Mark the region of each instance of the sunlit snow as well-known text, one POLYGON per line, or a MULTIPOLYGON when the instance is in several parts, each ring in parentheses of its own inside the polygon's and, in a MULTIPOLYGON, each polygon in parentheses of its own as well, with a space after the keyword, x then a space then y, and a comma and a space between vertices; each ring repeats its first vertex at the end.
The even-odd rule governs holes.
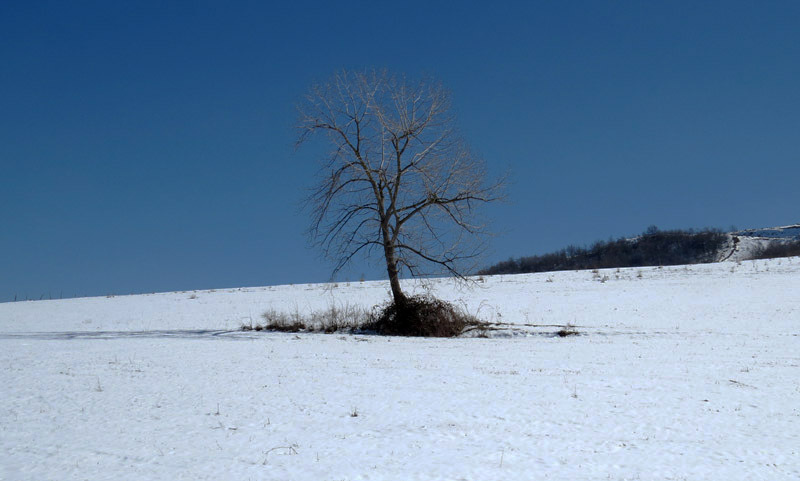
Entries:
POLYGON ((691 266, 654 267, 487 277, 467 286, 440 279, 407 287, 419 291, 428 290, 492 322, 512 324, 486 338, 426 339, 340 334, 292 334, 239 331, 240 325, 256 321, 267 308, 305 313, 337 304, 372 306, 387 299, 387 285, 377 282, 301 285, 0 304, 0 480, 93 479, 323 480, 738 479, 800 479, 800 257, 691 266), (555 326, 572 323, 582 336, 555 338, 555 326))

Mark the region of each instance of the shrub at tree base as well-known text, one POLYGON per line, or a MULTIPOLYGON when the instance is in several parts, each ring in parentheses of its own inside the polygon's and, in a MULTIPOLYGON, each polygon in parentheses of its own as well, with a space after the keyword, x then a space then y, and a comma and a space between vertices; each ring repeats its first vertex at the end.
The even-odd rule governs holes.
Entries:
POLYGON ((364 326, 364 330, 373 330, 379 334, 386 335, 428 337, 454 337, 460 335, 466 327, 478 324, 478 320, 447 302, 428 296, 412 296, 399 303, 393 301, 378 311, 370 324, 364 326))

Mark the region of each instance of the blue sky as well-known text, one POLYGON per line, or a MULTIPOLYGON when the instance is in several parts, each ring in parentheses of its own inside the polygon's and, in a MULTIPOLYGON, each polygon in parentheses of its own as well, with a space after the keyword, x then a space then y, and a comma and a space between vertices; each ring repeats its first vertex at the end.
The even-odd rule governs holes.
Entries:
MULTIPOLYGON (((266 2, 4 2, 0 11, 0 302, 26 297, 96 295, 327 281, 332 267, 306 242, 307 215, 299 208, 316 168, 313 149, 294 151, 295 105, 310 84, 341 68, 383 67, 413 76, 434 75, 451 89, 460 127, 474 149, 485 158, 493 175, 511 171, 508 202, 489 209, 497 236, 492 239, 485 263, 641 232, 652 223, 662 228, 771 226, 800 222, 800 2, 286 2, 278 7, 266 2)), ((383 278, 379 263, 357 262, 340 279, 383 278)))

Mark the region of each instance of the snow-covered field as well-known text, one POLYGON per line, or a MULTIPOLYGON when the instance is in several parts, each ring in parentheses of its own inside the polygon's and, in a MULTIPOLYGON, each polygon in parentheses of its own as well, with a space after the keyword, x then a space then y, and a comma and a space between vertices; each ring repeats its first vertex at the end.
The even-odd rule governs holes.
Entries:
POLYGON ((334 304, 371 305, 386 299, 386 285, 378 282, 303 285, 0 304, 0 480, 136 479, 289 480, 702 479, 800 479, 800 257, 753 262, 488 277, 471 288, 440 280, 413 289, 428 289, 491 321, 519 324, 490 338, 418 339, 332 334, 289 334, 237 331, 268 309, 307 312, 334 304), (574 323, 583 336, 554 338, 554 324, 574 323))

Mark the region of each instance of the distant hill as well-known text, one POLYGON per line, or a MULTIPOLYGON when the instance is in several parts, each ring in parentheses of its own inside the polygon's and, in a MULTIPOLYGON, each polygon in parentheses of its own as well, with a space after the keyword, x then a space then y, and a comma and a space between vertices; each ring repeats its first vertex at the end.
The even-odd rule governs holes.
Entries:
POLYGON ((729 259, 721 260, 735 260, 758 259, 795 256, 800 256, 800 224, 791 225, 771 228, 753 229, 732 232, 728 234, 734 239, 738 239, 733 252, 729 259))
POLYGON ((727 233, 718 230, 708 229, 699 231, 691 230, 673 230, 661 231, 653 225, 639 236, 608 241, 599 241, 588 247, 571 246, 556 252, 535 256, 511 258, 479 271, 481 275, 528 273, 569 270, 691 264, 800 255, 800 224, 788 226, 738 231, 727 233))
POLYGON ((750 229, 731 232, 732 235, 750 237, 784 239, 800 239, 800 224, 795 224, 786 226, 778 227, 755 229, 750 229))

